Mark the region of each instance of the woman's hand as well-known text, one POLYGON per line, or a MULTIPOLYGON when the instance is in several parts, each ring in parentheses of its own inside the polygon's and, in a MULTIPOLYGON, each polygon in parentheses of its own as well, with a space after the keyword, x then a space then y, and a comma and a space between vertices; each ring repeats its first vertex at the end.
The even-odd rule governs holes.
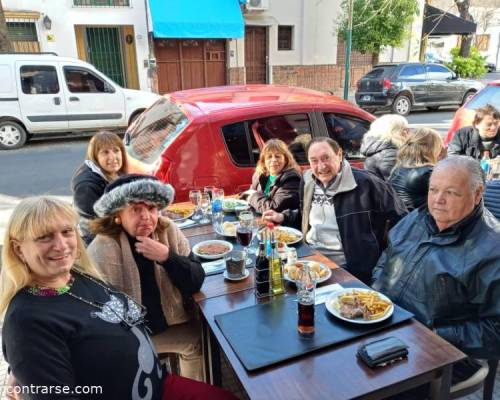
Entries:
POLYGON ((156 261, 161 263, 167 260, 169 256, 169 247, 164 244, 160 242, 145 236, 136 236, 137 241, 135 245, 137 252, 143 255, 147 258, 153 261, 156 261))
POLYGON ((15 390, 18 386, 17 380, 16 379, 12 373, 10 373, 7 379, 6 386, 6 399, 9 400, 21 400, 20 394, 16 394, 21 392, 21 390, 15 390))
POLYGON ((284 220, 284 215, 273 210, 266 210, 262 215, 262 220, 268 222, 279 223, 279 224, 283 222, 284 220))

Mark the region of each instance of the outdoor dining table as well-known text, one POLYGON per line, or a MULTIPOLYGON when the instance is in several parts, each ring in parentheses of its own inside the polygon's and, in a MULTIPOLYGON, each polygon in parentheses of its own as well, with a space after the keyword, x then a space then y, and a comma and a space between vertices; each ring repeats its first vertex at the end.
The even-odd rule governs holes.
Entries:
MULTIPOLYGON (((334 345, 254 371, 247 370, 216 322, 215 316, 263 303, 255 297, 253 272, 247 279, 236 282, 227 281, 221 274, 207 276, 201 290, 193 297, 200 310, 203 329, 203 349, 208 383, 221 385, 220 356, 224 354, 250 399, 381 399, 430 382, 432 399, 447 399, 450 392, 452 364, 465 358, 463 353, 414 319, 394 325, 376 332, 334 345), (388 366, 371 369, 355 356, 359 345, 388 336, 395 336, 407 343, 409 352, 408 358, 388 366)), ((355 277, 318 252, 304 258, 320 262, 332 269, 332 275, 323 285, 338 283, 343 286, 362 285, 355 277)), ((188 228, 183 230, 191 245, 218 237, 210 225, 188 228)), ((294 291, 293 285, 287 284, 286 289, 291 296, 294 291)), ((296 320, 296 314, 289 317, 296 320)))

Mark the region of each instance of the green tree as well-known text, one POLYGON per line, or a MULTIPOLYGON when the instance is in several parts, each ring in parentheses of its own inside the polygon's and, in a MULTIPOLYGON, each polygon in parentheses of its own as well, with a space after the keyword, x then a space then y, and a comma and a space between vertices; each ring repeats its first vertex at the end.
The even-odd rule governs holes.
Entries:
MULTIPOLYGON (((379 54, 384 46, 389 46, 398 47, 402 45, 405 38, 409 37, 411 32, 409 28, 415 16, 419 14, 419 7, 418 0, 354 0, 353 17, 352 48, 359 51, 364 54, 369 53, 373 54, 373 64, 377 64, 379 54)), ((340 18, 338 31, 341 38, 345 39, 347 35, 348 17, 347 13, 349 0, 342 0, 342 10, 344 10, 340 18)))
POLYGON ((0 52, 4 52, 13 51, 12 45, 9 39, 3 8, 1 0, 0 1, 0 52))

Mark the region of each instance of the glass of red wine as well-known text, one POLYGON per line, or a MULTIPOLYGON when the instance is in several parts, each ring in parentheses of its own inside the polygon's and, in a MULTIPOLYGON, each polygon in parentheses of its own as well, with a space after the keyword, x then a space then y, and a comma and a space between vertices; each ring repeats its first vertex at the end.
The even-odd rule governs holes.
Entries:
POLYGON ((236 237, 238 242, 244 249, 245 253, 246 263, 251 263, 251 261, 248 257, 248 247, 252 240, 253 236, 252 225, 254 217, 251 212, 246 211, 239 214, 239 223, 237 227, 236 233, 236 237))

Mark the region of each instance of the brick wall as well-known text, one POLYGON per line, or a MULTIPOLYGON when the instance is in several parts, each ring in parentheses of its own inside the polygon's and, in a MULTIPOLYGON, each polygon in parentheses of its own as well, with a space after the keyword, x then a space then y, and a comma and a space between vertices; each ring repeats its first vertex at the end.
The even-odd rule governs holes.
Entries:
POLYGON ((229 80, 228 84, 231 85, 237 85, 244 84, 245 82, 245 68, 243 67, 236 67, 232 68, 229 68, 229 80))

